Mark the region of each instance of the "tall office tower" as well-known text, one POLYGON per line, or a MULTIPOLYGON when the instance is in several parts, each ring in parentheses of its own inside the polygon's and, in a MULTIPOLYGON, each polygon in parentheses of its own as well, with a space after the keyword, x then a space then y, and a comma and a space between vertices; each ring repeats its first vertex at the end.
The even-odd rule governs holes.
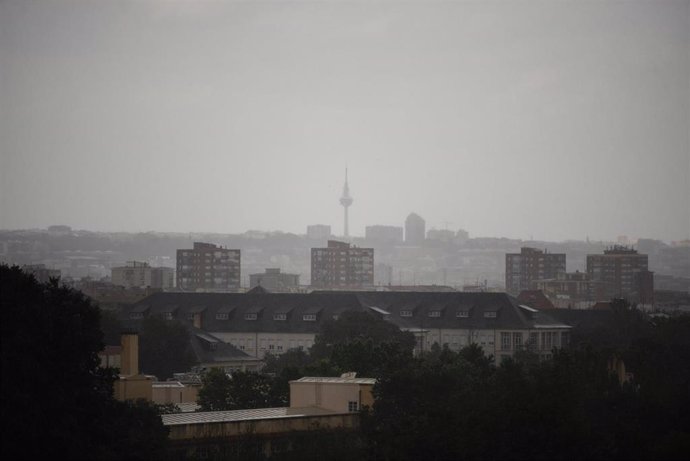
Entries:
POLYGON ((177 249, 177 288, 186 291, 234 291, 240 288, 240 249, 227 249, 208 243, 194 242, 194 249, 177 249))
POLYGON ((405 224, 405 243, 412 245, 421 245, 425 239, 425 223, 424 219, 415 213, 411 213, 406 219, 405 224))
POLYGON ((329 240, 327 248, 311 248, 311 286, 317 288, 363 288, 372 287, 374 283, 374 249, 356 247, 344 242, 329 240))
POLYGON ((604 293, 607 301, 616 297, 622 297, 632 301, 638 301, 646 303, 651 302, 653 290, 653 273, 648 270, 648 255, 639 253, 635 250, 625 246, 616 245, 605 250, 603 254, 587 255, 587 272, 591 280, 604 283, 604 293))
POLYGON ((349 232, 348 211, 349 207, 353 202, 353 198, 349 195, 348 174, 346 168, 346 174, 342 197, 340 199, 340 203, 344 209, 344 237, 347 238, 349 237, 349 232))
POLYGON ((522 247, 520 254, 506 254, 506 267, 505 271, 506 291, 512 294, 518 294, 523 290, 530 290, 533 281, 547 279, 556 279, 557 275, 566 271, 566 254, 554 254, 532 248, 522 247))

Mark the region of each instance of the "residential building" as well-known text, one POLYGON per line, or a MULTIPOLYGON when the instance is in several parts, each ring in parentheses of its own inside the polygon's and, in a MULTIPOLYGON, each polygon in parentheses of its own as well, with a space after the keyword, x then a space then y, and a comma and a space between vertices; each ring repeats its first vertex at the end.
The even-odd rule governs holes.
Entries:
POLYGON ((208 243, 194 242, 193 249, 183 249, 177 250, 177 287, 184 291, 237 291, 240 286, 240 263, 241 257, 239 249, 228 249, 208 243))
POLYGON ((596 300, 605 299, 605 284, 598 281, 592 281, 587 273, 577 271, 573 273, 558 273, 555 279, 533 280, 530 289, 542 291, 553 303, 556 308, 589 308, 596 300))
POLYGON ((169 289, 174 287, 174 269, 163 267, 151 267, 147 262, 128 261, 125 266, 111 268, 111 283, 117 286, 121 286, 128 289, 137 287, 142 288, 148 287, 152 288, 169 289))
POLYGON ((426 236, 427 240, 437 241, 445 243, 449 243, 454 242, 456 237, 455 232, 445 229, 431 229, 427 231, 426 236))
POLYGON ((280 268, 267 268, 264 273, 250 274, 250 288, 260 286, 271 292, 289 292, 297 290, 299 286, 299 274, 282 273, 280 268))
POLYGON ((567 346, 569 339, 569 326, 554 320, 548 313, 526 306, 504 293, 473 293, 430 291, 423 292, 363 291, 315 291, 310 293, 187 293, 165 292, 157 293, 123 310, 121 321, 136 324, 151 315, 160 315, 192 323, 202 333, 233 346, 253 358, 262 359, 266 353, 279 354, 295 348, 308 349, 313 345, 323 323, 335 319, 347 311, 368 312, 394 324, 403 330, 412 332, 417 339, 416 353, 422 353, 437 344, 456 351, 471 343, 479 345, 487 356, 493 356, 500 360, 513 355, 516 351, 529 347, 544 358, 549 358, 552 349, 567 346))
POLYGON ((317 288, 327 288, 350 289, 372 287, 374 283, 374 249, 357 247, 348 243, 329 240, 327 248, 311 248, 311 286, 317 288))
POLYGON ((625 298, 630 301, 650 303, 653 299, 653 273, 648 270, 648 255, 640 254, 635 250, 625 246, 615 245, 606 249, 603 254, 587 255, 587 273, 590 279, 604 284, 603 292, 601 298, 596 300, 606 301, 614 298, 625 298))
POLYGON ((522 247, 520 253, 513 254, 511 253, 506 254, 505 276, 506 292, 516 295, 522 291, 530 289, 533 281, 538 280, 556 278, 559 273, 565 273, 566 269, 566 254, 548 253, 546 250, 542 251, 534 248, 522 247))
POLYGON ((331 226, 327 225, 319 224, 313 225, 307 225, 307 238, 313 240, 324 240, 322 241, 328 240, 331 236, 331 226))
POLYGON ((398 226, 376 225, 366 226, 365 231, 365 238, 369 243, 386 244, 399 244, 403 242, 403 228, 398 226))
POLYGON ((422 217, 415 213, 411 213, 406 219, 405 224, 405 243, 409 245, 422 245, 425 239, 425 221, 422 217))

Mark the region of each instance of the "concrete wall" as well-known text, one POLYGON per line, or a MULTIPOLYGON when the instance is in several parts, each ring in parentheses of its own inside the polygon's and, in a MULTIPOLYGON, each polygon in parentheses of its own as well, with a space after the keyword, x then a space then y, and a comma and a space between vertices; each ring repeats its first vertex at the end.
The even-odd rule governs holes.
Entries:
POLYGON ((296 408, 314 406, 337 412, 346 412, 350 411, 348 402, 357 402, 357 411, 364 405, 373 406, 373 400, 372 391, 373 385, 368 385, 352 383, 312 382, 290 382, 290 407, 296 408))
POLYGON ((281 434, 285 434, 295 431, 311 431, 321 429, 334 429, 338 428, 353 429, 359 429, 359 413, 343 414, 289 417, 258 420, 249 420, 196 424, 170 425, 165 427, 170 428, 169 439, 174 442, 194 441, 198 444, 201 440, 230 438, 244 436, 248 434, 257 435, 268 435, 275 436, 281 434))

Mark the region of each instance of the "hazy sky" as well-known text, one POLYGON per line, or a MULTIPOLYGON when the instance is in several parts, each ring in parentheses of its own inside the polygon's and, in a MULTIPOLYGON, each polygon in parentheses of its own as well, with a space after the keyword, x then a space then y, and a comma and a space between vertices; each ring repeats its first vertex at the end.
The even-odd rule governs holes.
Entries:
POLYGON ((325 223, 342 233, 342 209, 338 203, 347 164, 354 203, 350 210, 350 233, 363 236, 366 224, 401 225, 412 210, 424 217, 428 227, 466 228, 471 235, 558 240, 574 238, 612 239, 619 235, 677 240, 690 237, 690 1, 622 1, 384 2, 14 1, 0 0, 0 228, 44 227, 58 223, 91 230, 242 232, 250 228, 304 233, 307 224, 325 223))

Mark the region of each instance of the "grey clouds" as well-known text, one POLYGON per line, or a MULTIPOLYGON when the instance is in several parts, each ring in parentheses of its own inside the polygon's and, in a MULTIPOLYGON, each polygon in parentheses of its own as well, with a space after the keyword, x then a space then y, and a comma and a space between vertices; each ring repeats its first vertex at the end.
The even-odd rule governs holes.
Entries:
POLYGON ((428 227, 466 228, 473 235, 554 240, 577 238, 611 239, 621 235, 677 240, 690 238, 690 1, 488 2, 133 2, 1 1, 0 10, 0 228, 45 227, 59 222, 84 229, 234 232, 255 229, 303 232, 307 224, 325 223, 342 233, 342 210, 338 203, 347 164, 354 203, 350 210, 350 233, 362 236, 365 224, 401 224, 411 210, 426 218, 428 227))

